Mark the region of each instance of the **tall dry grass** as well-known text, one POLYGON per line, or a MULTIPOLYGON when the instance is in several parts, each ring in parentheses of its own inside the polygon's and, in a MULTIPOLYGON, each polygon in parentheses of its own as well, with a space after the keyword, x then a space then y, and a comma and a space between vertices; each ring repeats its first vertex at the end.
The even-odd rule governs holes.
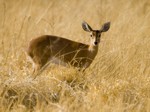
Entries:
POLYGON ((0 76, 0 111, 3 112, 7 111, 16 112, 36 111, 37 112, 113 112, 150 112, 150 18, 150 0, 99 0, 46 0, 0 0, 0 76), (111 26, 109 31, 102 35, 102 40, 99 46, 99 52, 92 64, 84 73, 79 72, 72 68, 67 68, 56 65, 52 65, 34 80, 30 77, 32 73, 32 67, 26 55, 26 49, 30 40, 38 36, 46 34, 51 34, 68 38, 72 40, 88 43, 89 39, 88 33, 84 32, 81 27, 81 23, 84 19, 86 21, 95 29, 99 29, 104 22, 111 21, 111 26))

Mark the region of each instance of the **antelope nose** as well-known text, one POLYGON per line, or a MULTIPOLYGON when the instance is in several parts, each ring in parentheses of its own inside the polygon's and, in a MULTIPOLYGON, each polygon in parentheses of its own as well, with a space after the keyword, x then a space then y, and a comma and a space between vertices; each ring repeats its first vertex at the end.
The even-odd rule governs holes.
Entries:
POLYGON ((99 42, 94 42, 95 45, 99 44, 97 43, 99 42))

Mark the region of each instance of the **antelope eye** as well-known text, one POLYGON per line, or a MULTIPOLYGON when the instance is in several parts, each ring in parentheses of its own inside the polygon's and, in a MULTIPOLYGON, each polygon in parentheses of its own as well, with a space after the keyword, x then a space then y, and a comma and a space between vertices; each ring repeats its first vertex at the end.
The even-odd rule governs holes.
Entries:
POLYGON ((90 35, 91 37, 93 36, 91 35, 90 35))

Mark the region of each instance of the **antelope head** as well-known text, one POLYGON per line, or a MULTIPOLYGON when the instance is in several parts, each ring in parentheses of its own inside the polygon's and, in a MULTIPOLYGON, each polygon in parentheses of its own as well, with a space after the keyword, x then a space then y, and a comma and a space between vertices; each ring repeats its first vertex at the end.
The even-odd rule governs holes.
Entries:
POLYGON ((91 45, 96 46, 100 43, 101 33, 103 32, 107 32, 109 30, 110 26, 110 22, 108 22, 102 25, 101 29, 99 30, 94 30, 89 26, 91 25, 89 25, 85 22, 83 22, 82 25, 82 27, 85 31, 90 32, 91 40, 91 45))

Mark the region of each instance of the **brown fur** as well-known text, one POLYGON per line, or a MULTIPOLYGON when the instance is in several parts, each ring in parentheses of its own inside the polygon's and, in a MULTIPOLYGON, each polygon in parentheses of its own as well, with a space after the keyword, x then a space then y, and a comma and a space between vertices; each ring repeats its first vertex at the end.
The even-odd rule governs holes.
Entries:
POLYGON ((91 44, 89 44, 89 45, 77 42, 71 40, 56 36, 50 35, 44 35, 40 37, 36 38, 31 41, 30 41, 27 53, 31 58, 36 66, 36 72, 39 68, 40 69, 46 64, 49 62, 57 63, 58 64, 65 65, 70 64, 70 65, 78 68, 85 69, 90 66, 90 65, 94 59, 98 51, 98 45, 100 42, 101 33, 104 32, 108 31, 108 30, 110 26, 110 22, 104 24, 100 30, 92 30, 92 28, 85 22, 83 22, 82 25, 83 29, 86 31, 91 33, 91 44))
POLYGON ((92 61, 95 57, 97 53, 98 49, 98 46, 96 46, 95 45, 94 50, 90 50, 91 48, 91 46, 85 44, 72 41, 64 38, 49 35, 45 35, 38 38, 32 40, 29 45, 28 51, 28 55, 32 58, 34 62, 37 66, 37 69, 39 69, 42 67, 49 61, 54 57, 57 59, 62 60, 62 61, 71 65, 75 67, 84 68, 82 67, 86 68, 90 65, 92 61))

